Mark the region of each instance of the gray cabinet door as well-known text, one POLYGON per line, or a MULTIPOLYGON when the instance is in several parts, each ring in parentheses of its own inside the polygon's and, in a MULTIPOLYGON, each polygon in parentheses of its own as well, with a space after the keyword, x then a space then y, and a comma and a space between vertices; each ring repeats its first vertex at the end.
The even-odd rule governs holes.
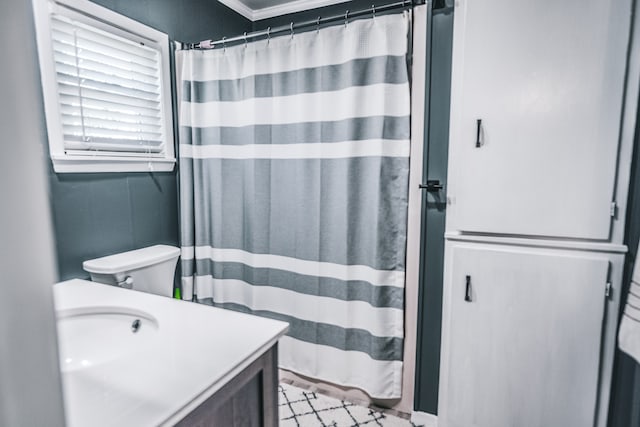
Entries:
POLYGON ((462 0, 455 17, 453 72, 450 185, 453 190, 455 230, 501 234, 598 239, 608 239, 611 220, 610 212, 614 189, 630 18, 630 1, 576 0, 557 2, 552 6, 536 1, 490 0, 462 0), (479 119, 480 127, 480 146, 476 147, 479 119))
POLYGON ((476 248, 471 244, 453 246, 450 280, 447 291, 448 325, 444 331, 446 341, 442 377, 444 384, 438 423, 446 427, 582 427, 594 425, 606 284, 609 266, 609 260, 577 252, 537 249, 510 249, 506 251, 476 248), (467 279, 470 285, 467 298, 467 279))

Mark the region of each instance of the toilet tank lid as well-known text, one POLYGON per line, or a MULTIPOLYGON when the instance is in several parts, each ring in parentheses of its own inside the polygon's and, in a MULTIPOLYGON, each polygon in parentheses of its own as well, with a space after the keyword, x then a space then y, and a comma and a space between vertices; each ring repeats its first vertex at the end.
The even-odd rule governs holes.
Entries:
POLYGON ((83 269, 89 273, 106 274, 114 274, 156 264, 179 256, 181 250, 177 247, 166 245, 157 245, 143 248, 89 260, 83 262, 83 269))

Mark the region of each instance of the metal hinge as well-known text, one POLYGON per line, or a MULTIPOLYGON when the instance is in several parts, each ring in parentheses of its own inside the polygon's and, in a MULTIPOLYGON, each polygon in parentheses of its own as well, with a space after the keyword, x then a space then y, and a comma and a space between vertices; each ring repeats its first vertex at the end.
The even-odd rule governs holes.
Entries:
POLYGON ((610 215, 611 217, 615 217, 616 215, 617 205, 615 201, 613 201, 610 206, 610 215))
POLYGON ((607 282, 605 288, 605 297, 608 298, 611 296, 612 286, 611 282, 607 282))

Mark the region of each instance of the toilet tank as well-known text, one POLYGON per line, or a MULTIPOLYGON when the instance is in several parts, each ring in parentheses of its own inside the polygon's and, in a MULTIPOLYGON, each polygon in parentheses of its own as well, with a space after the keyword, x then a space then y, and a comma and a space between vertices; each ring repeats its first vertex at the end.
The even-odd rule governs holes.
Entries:
POLYGON ((91 280, 100 283, 129 287, 135 290, 165 296, 172 297, 175 269, 180 252, 179 248, 166 245, 157 245, 125 252, 90 260, 83 262, 83 269, 90 273, 91 280))

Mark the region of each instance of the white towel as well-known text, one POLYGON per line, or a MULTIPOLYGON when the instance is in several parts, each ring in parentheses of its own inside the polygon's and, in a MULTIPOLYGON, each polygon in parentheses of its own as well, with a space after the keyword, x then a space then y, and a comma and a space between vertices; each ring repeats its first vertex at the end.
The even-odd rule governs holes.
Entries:
POLYGON ((628 354, 640 364, 640 261, 636 259, 634 270, 626 304, 624 310, 618 336, 618 342, 619 348, 628 354))

